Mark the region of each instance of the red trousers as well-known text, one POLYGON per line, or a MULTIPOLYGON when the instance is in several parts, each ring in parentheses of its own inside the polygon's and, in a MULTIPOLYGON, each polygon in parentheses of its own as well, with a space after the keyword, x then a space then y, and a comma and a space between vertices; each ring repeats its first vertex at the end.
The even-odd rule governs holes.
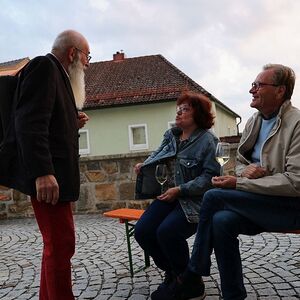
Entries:
POLYGON ((71 263, 70 261, 75 251, 75 234, 73 218, 70 202, 59 202, 55 205, 39 202, 35 198, 31 198, 32 205, 34 210, 36 219, 43 239, 43 245, 44 243, 41 268, 40 289, 39 300, 74 300, 74 296, 72 291, 71 270, 71 263))

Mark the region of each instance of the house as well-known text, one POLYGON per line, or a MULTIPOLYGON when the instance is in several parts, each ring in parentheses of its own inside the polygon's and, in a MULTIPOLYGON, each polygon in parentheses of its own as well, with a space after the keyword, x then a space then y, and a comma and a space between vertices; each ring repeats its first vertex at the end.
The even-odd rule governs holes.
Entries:
MULTIPOLYGON (((131 58, 126 58, 124 53, 116 53, 110 61, 92 63, 86 71, 86 100, 84 109, 91 119, 80 132, 80 151, 83 155, 80 160, 81 180, 81 187, 80 198, 73 207, 74 212, 85 213, 96 213, 122 207, 145 208, 147 203, 143 201, 134 202, 135 178, 133 168, 136 163, 144 161, 151 151, 157 148, 161 141, 164 131, 174 124, 176 100, 182 91, 189 90, 202 93, 208 96, 212 102, 214 112, 216 119, 214 130, 219 137, 238 135, 237 121, 238 115, 173 65, 161 55, 154 55, 131 58)), ((26 196, 16 191, 12 191, 0 186, 0 191, 6 200, 0 213, 0 219, 9 216, 25 216, 32 215, 32 210, 26 196)), ((0 75, 14 75, 28 62, 28 58, 0 64, 0 75)))
MULTIPOLYGON (((174 124, 176 100, 182 91, 187 90, 203 93, 211 99, 214 113, 216 117, 213 129, 218 137, 238 135, 237 119, 241 119, 239 115, 234 112, 202 87, 186 75, 161 55, 153 55, 130 58, 126 58, 124 53, 116 52, 112 60, 92 63, 86 71, 86 98, 84 109, 90 117, 90 121, 80 132, 80 154, 91 156, 125 154, 140 151, 148 152, 157 148, 161 141, 163 133, 174 124)), ((29 62, 30 58, 26 57, 21 59, 0 63, 0 75, 14 75, 29 62)))
POLYGON ((214 130, 217 136, 233 136, 238 134, 237 120, 242 118, 237 114, 177 68, 161 55, 153 55, 138 57, 126 58, 124 53, 118 52, 112 56, 114 60, 91 63, 86 72, 86 100, 84 106, 85 112, 89 115, 90 119, 85 128, 80 131, 80 154, 91 156, 125 154, 140 151, 152 151, 157 148, 161 141, 164 132, 174 124, 176 100, 182 91, 189 90, 202 93, 208 96, 212 102, 214 114, 216 115, 214 130))
POLYGON ((0 76, 10 75, 14 75, 26 65, 26 64, 31 60, 27 57, 24 58, 6 62, 0 63, 0 76))

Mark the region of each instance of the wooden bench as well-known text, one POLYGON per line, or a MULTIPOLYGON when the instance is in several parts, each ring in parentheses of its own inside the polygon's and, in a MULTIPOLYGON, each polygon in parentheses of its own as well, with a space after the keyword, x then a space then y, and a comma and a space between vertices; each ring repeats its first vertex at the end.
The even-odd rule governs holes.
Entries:
MULTIPOLYGON (((144 252, 145 260, 145 266, 135 271, 133 269, 132 253, 131 248, 131 242, 130 238, 134 235, 134 228, 135 224, 129 222, 131 221, 135 221, 139 220, 141 216, 144 212, 144 210, 140 209, 135 209, 121 208, 123 209, 118 209, 110 211, 104 213, 104 216, 119 219, 120 223, 125 223, 125 230, 127 242, 128 254, 130 271, 131 277, 133 277, 135 273, 136 273, 150 266, 150 261, 149 256, 148 254, 144 252)), ((277 232, 280 233, 287 233, 300 234, 300 229, 298 230, 287 231, 281 232, 277 232)))
POLYGON ((131 238, 134 234, 134 229, 135 225, 134 223, 130 223, 130 221, 135 221, 139 220, 141 216, 144 212, 145 211, 141 209, 137 209, 121 208, 123 209, 118 209, 106 212, 103 215, 107 217, 115 218, 119 219, 120 223, 124 223, 125 225, 125 230, 127 245, 128 253, 129 265, 131 277, 134 277, 134 274, 150 266, 150 259, 148 254, 144 252, 145 266, 136 270, 133 269, 133 264, 131 246, 131 238))

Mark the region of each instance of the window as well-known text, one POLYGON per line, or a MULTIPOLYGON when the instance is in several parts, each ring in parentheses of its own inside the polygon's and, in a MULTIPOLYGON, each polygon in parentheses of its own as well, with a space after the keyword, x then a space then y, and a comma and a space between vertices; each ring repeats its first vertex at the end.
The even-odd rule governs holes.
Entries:
POLYGON ((138 124, 136 125, 130 125, 128 126, 129 132, 129 142, 130 150, 143 150, 148 149, 148 144, 147 125, 145 124, 138 124))
POLYGON ((80 129, 79 132, 80 137, 79 140, 79 154, 81 154, 85 155, 90 153, 90 148, 89 137, 88 130, 84 129, 80 129))

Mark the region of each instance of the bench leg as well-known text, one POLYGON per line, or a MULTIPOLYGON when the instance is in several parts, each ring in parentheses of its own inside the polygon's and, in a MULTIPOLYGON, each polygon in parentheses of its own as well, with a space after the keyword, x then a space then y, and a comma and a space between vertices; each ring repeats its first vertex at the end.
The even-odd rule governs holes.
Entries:
POLYGON ((134 234, 134 230, 135 224, 129 223, 128 220, 125 220, 125 227, 127 244, 128 252, 129 266, 131 277, 134 277, 134 273, 136 273, 140 271, 145 269, 150 266, 150 259, 149 255, 145 252, 144 251, 144 256, 145 266, 134 271, 133 267, 133 263, 131 247, 131 239, 130 239, 134 234))
POLYGON ((131 246, 131 242, 130 238, 133 234, 134 231, 134 227, 131 227, 130 229, 131 224, 129 224, 128 220, 125 220, 125 227, 126 233, 127 245, 128 251, 129 265, 131 277, 135 276, 134 275, 133 266, 132 257, 131 246))

